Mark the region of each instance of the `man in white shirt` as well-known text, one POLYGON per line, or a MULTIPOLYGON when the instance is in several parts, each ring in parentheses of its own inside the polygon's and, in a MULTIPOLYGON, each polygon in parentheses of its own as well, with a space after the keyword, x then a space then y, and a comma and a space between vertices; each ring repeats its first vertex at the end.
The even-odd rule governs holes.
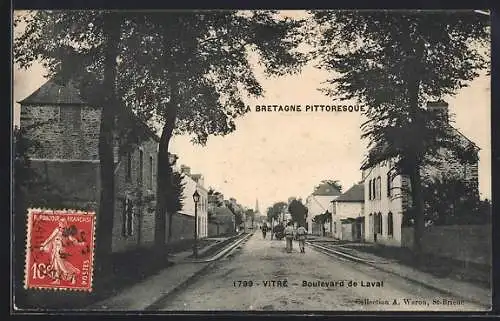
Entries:
POLYGON ((307 232, 304 226, 301 225, 303 224, 299 224, 299 227, 298 227, 296 232, 300 250, 301 253, 305 253, 305 243, 307 232))
POLYGON ((287 225, 287 226, 284 231, 286 242, 286 251, 289 253, 293 252, 292 251, 293 240, 295 232, 292 222, 288 222, 287 225))

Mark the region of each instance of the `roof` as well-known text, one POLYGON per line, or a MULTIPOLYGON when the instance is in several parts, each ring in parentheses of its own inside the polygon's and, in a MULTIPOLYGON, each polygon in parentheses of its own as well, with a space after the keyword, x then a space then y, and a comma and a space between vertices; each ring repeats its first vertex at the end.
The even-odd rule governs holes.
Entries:
POLYGON ((364 184, 360 183, 354 185, 348 190, 344 193, 340 195, 337 199, 333 200, 336 202, 363 202, 364 200, 364 184))
POLYGON ((18 102, 23 105, 30 104, 61 104, 76 105, 74 104, 83 105, 87 103, 81 98, 79 91, 76 87, 74 83, 70 81, 64 85, 56 83, 57 82, 51 79, 44 84, 30 95, 24 99, 18 102))
MULTIPOLYGON (((59 83, 52 79, 50 79, 38 89, 26 98, 18 102, 22 105, 44 105, 48 104, 53 105, 90 105, 81 97, 80 92, 73 80, 70 80, 63 84, 59 83)), ((149 126, 145 123, 134 113, 128 108, 122 108, 126 115, 132 119, 146 131, 148 135, 157 141, 160 140, 157 134, 153 132, 149 126)))
POLYGON ((312 194, 312 195, 319 196, 337 196, 341 195, 341 192, 336 188, 327 183, 323 183, 319 186, 318 186, 312 194))

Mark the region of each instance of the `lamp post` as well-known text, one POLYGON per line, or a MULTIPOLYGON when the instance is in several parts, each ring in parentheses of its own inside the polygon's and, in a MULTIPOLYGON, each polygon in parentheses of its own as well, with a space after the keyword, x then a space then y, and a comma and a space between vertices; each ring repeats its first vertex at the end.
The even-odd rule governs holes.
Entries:
POLYGON ((197 232, 198 226, 198 203, 200 199, 200 196, 197 190, 196 189, 193 195, 193 198, 195 205, 194 232, 194 239, 193 252, 193 256, 196 258, 198 255, 197 247, 198 239, 198 230, 197 232))

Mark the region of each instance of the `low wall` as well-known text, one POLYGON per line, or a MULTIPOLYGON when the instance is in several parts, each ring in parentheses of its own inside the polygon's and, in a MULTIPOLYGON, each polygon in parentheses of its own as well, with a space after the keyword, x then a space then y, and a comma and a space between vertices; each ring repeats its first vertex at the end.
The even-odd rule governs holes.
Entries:
MULTIPOLYGON (((187 239, 194 239, 194 218, 193 216, 177 213, 172 216, 172 228, 171 230, 172 234, 170 237, 170 242, 174 242, 187 239)), ((168 218, 167 220, 166 229, 167 227, 166 233, 168 237, 169 226, 168 228, 168 218)))
MULTIPOLYGON (((447 226, 435 226, 427 227, 422 238, 422 248, 424 252, 468 262, 472 262, 482 264, 491 264, 492 248, 491 250, 492 240, 491 225, 451 225, 447 226)), ((412 248, 414 239, 414 231, 413 227, 406 227, 402 229, 402 247, 412 248)))
POLYGON ((218 224, 218 225, 212 222, 208 222, 208 237, 214 237, 220 235, 232 233, 234 232, 234 225, 228 222, 229 223, 224 223, 218 224))

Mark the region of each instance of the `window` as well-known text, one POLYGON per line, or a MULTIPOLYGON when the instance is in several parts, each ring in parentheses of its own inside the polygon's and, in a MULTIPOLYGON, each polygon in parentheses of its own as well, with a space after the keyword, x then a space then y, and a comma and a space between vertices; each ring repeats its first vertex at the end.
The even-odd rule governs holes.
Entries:
POLYGON ((372 182, 372 199, 376 199, 376 179, 373 179, 372 182))
POLYGON ((122 235, 125 236, 129 236, 133 235, 133 205, 131 200, 128 197, 123 200, 123 214, 122 219, 123 223, 122 228, 122 235))
POLYGON ((390 173, 387 173, 387 196, 390 197, 392 196, 392 178, 390 173))
POLYGON ((387 230, 388 236, 393 236, 393 215, 390 211, 388 214, 387 230))
POLYGON ((149 188, 152 189, 153 189, 154 166, 153 157, 154 156, 150 156, 149 159, 149 170, 150 168, 149 175, 149 188))
POLYGON ((373 181, 369 180, 368 185, 369 183, 369 200, 373 199, 372 198, 372 184, 371 182, 373 181))
POLYGON ((334 233, 337 233, 337 225, 335 221, 334 224, 334 233))
POLYGON ((378 213, 378 233, 381 234, 383 233, 383 227, 382 214, 380 213, 378 213))
POLYGON ((144 163, 143 159, 144 157, 143 153, 144 154, 142 150, 140 150, 139 157, 139 171, 138 175, 139 181, 138 180, 139 185, 142 185, 143 181, 143 173, 144 163))
POLYGON ((377 177, 377 181, 376 184, 377 188, 376 189, 377 193, 376 195, 377 199, 381 200, 381 177, 379 177, 381 176, 377 177))
POLYGON ((128 152, 126 157, 127 157, 126 177, 126 179, 128 182, 131 181, 132 175, 132 153, 130 152, 128 152))

